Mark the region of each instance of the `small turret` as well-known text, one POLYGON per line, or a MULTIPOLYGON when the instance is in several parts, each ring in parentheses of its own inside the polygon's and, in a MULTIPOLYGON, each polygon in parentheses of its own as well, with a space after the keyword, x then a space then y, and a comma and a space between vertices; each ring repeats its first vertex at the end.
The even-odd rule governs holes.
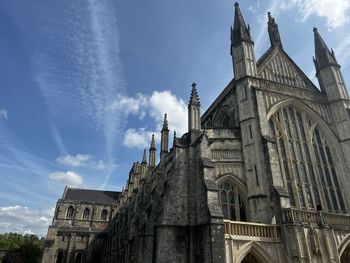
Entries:
POLYGON ((250 28, 246 24, 244 20, 241 12, 238 3, 235 3, 235 10, 234 23, 232 28, 231 26, 231 53, 233 65, 234 77, 237 80, 246 76, 256 76, 257 74, 255 58, 254 51, 254 43, 252 40, 250 33, 250 28))
POLYGON ((192 86, 191 96, 189 101, 188 110, 188 127, 189 131, 193 131, 195 130, 199 131, 201 129, 200 110, 200 103, 196 87, 196 83, 193 83, 192 86))
POLYGON ((161 151, 160 155, 161 161, 168 152, 169 136, 168 122, 167 119, 167 114, 165 113, 164 117, 163 126, 161 132, 161 151))
POLYGON ((335 101, 342 99, 349 99, 349 97, 340 68, 340 66, 337 62, 333 50, 330 51, 329 49, 316 28, 314 29, 315 57, 313 58, 315 66, 316 72, 316 76, 319 82, 321 90, 325 92, 330 102, 335 101))
POLYGON ((278 46, 282 48, 283 48, 279 32, 277 23, 276 23, 274 18, 272 17, 270 12, 268 12, 268 30, 270 41, 272 47, 278 46))
POLYGON ((143 156, 141 164, 141 180, 146 176, 147 172, 147 164, 146 149, 144 149, 143 156))
POLYGON ((149 152, 149 167, 151 168, 155 168, 156 149, 155 144, 154 134, 152 134, 152 138, 150 147, 149 152))
POLYGON ((248 24, 248 27, 247 27, 239 7, 239 5, 236 1, 235 6, 235 16, 233 28, 231 26, 231 43, 232 47, 233 45, 242 41, 252 42, 252 40, 250 34, 250 29, 248 24))
POLYGON ((317 73, 320 69, 321 69, 327 66, 331 65, 335 66, 340 67, 336 60, 333 50, 331 52, 325 43, 318 31, 316 27, 313 28, 314 36, 315 50, 315 54, 314 61, 317 73))

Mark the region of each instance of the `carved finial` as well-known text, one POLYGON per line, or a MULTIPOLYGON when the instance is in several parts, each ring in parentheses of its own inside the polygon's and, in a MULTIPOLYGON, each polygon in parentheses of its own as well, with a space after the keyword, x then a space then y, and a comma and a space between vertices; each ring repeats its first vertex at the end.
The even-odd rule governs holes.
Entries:
POLYGON ((239 3, 237 2, 235 2, 234 6, 237 7, 239 6, 239 3))
POLYGON ((315 27, 313 27, 313 32, 315 32, 319 30, 315 27))
POLYGON ((281 47, 283 49, 282 44, 279 32, 277 23, 276 23, 274 18, 272 16, 270 12, 268 12, 268 30, 270 41, 272 47, 277 46, 281 47))
POLYGON ((193 82, 191 86, 192 86, 191 95, 189 103, 189 105, 200 105, 200 103, 196 87, 197 86, 195 82, 193 82))

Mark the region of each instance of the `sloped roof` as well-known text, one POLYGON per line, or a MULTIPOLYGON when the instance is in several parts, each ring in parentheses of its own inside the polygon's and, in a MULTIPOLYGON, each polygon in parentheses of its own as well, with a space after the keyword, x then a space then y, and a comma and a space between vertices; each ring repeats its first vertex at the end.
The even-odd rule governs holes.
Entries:
POLYGON ((121 193, 116 191, 95 190, 91 189, 86 189, 74 188, 66 187, 66 188, 63 194, 62 199, 67 200, 81 201, 85 201, 99 203, 106 203, 110 204, 115 202, 118 200, 121 193))

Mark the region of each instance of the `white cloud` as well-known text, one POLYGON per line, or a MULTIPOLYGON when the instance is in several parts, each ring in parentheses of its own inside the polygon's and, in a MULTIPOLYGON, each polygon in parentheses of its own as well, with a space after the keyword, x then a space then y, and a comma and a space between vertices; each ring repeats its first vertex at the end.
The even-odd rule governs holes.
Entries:
POLYGON ((69 166, 77 167, 85 165, 93 158, 91 155, 87 154, 78 154, 74 156, 71 155, 61 156, 56 159, 57 162, 64 165, 69 166))
POLYGON ((67 185, 72 186, 79 186, 83 184, 83 177, 80 175, 74 172, 70 171, 64 172, 60 171, 56 171, 49 174, 49 178, 54 181, 58 183, 67 185))
POLYGON ((0 109, 0 119, 3 119, 8 120, 8 113, 6 109, 0 109))
POLYGON ((14 232, 24 234, 30 234, 34 233, 38 235, 42 236, 46 235, 48 226, 51 222, 55 208, 54 207, 43 211, 36 211, 32 210, 25 206, 14 205, 16 206, 0 207, 0 233, 10 232, 14 232))
POLYGON ((169 91, 165 90, 166 91, 154 91, 151 95, 147 95, 138 93, 135 97, 129 97, 121 95, 118 95, 118 99, 113 102, 109 108, 115 111, 117 110, 126 114, 138 115, 140 119, 144 118, 145 116, 149 116, 156 122, 156 126, 150 130, 145 128, 130 128, 125 132, 123 144, 130 148, 134 147, 142 149, 143 148, 148 147, 153 133, 154 133, 157 140, 163 123, 164 114, 167 112, 169 128, 172 131, 176 131, 180 136, 187 131, 188 119, 187 107, 184 101, 173 94, 169 91))
POLYGON ((156 132, 146 131, 145 128, 133 129, 135 128, 129 128, 125 133, 124 137, 123 144, 129 148, 136 148, 141 149, 148 148, 150 145, 152 134, 155 134, 155 140, 158 141, 158 133, 156 132))
POLYGON ((330 0, 289 0, 287 1, 282 1, 280 6, 282 10, 285 10, 295 8, 300 12, 302 16, 301 21, 306 21, 310 16, 314 15, 326 18, 329 30, 331 30, 341 26, 345 25, 349 19, 348 14, 347 16, 347 11, 350 7, 350 0, 336 0, 338 1, 330 0))
POLYGON ((61 156, 56 159, 56 162, 63 165, 73 167, 86 167, 98 169, 102 170, 104 169, 108 169, 112 170, 116 168, 115 164, 111 162, 110 163, 106 162, 103 160, 96 160, 94 156, 89 154, 76 154, 75 156, 71 155, 67 155, 61 156))
POLYGON ((158 125, 157 130, 159 130, 163 123, 163 119, 165 112, 168 116, 169 129, 173 131, 176 130, 177 134, 181 135, 187 131, 188 121, 187 122, 188 117, 188 113, 186 105, 182 99, 178 98, 169 91, 155 91, 150 98, 150 115, 157 121, 158 125))
POLYGON ((136 115, 137 114, 139 115, 141 119, 145 116, 145 108, 147 107, 148 103, 148 97, 140 93, 137 93, 135 97, 136 98, 124 96, 120 94, 118 94, 116 100, 111 104, 110 109, 116 111, 120 111, 126 114, 132 114, 136 115))

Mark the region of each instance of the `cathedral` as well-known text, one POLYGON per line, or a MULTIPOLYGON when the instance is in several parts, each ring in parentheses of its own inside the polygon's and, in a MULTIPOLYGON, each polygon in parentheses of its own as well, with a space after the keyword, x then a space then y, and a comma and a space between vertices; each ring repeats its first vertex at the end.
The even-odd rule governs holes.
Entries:
POLYGON ((255 59, 253 38, 237 3, 235 3, 234 23, 231 29, 231 51, 234 77, 203 115, 200 111, 200 101, 195 82, 193 83, 188 108, 188 132, 170 142, 167 115, 164 116, 159 153, 160 161, 156 163, 156 145, 153 135, 148 155, 144 150, 142 161, 133 163, 123 192, 66 188, 57 203, 55 215, 46 237, 43 263, 117 262, 124 263, 187 263, 191 262, 212 263, 241 263, 327 262, 350 263, 350 99, 334 52, 328 48, 317 29, 313 28, 315 49, 314 62, 319 88, 314 85, 284 50, 277 23, 269 12, 267 27, 271 45, 259 59, 255 59))

